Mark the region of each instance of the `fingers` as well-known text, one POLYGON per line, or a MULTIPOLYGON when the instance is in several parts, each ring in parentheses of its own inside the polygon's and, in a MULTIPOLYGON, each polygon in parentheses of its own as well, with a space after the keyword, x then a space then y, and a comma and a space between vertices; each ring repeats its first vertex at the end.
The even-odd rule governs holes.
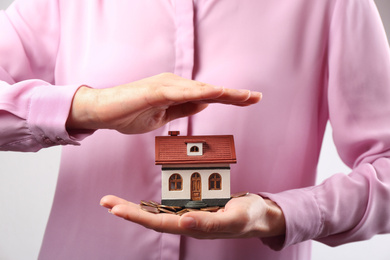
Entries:
POLYGON ((237 103, 233 103, 233 105, 244 106, 246 106, 258 103, 262 98, 262 93, 260 92, 245 90, 249 92, 248 97, 245 101, 237 103))
POLYGON ((128 202, 128 201, 113 195, 105 195, 100 201, 100 205, 102 206, 110 209, 117 205, 122 204, 127 204, 128 202))
POLYGON ((189 116, 193 115, 200 112, 206 108, 207 108, 208 104, 200 103, 192 103, 188 102, 190 103, 186 103, 175 106, 169 107, 166 112, 166 122, 171 121, 178 118, 189 116))
POLYGON ((247 106, 255 104, 259 102, 262 98, 262 93, 253 91, 245 90, 226 89, 224 94, 220 96, 216 99, 203 100, 204 103, 216 103, 229 104, 237 106, 247 106), (238 91, 241 97, 239 100, 235 93, 238 91))
POLYGON ((141 207, 137 204, 132 203, 128 202, 125 204, 120 204, 115 206, 111 209, 111 213, 117 216, 138 224, 143 226, 149 229, 152 229, 158 232, 170 233, 175 234, 182 234, 181 230, 178 226, 179 216, 168 214, 155 214, 149 213, 141 209, 141 207))
POLYGON ((157 215, 149 213, 141 209, 142 208, 138 205, 118 197, 112 195, 108 195, 101 198, 100 205, 110 209, 110 213, 116 216, 123 218, 127 220, 141 225, 147 228, 155 230, 159 232, 167 232, 175 234, 179 234, 178 228, 178 224, 179 216, 174 215, 162 214, 157 215))
POLYGON ((198 238, 226 238, 241 237, 243 228, 246 224, 246 218, 240 218, 239 214, 235 212, 231 211, 222 211, 217 213, 203 212, 192 212, 184 214, 180 219, 179 224, 180 227, 186 230, 194 236, 198 238))
MULTIPOLYGON (((204 83, 183 78, 171 73, 163 73, 146 79, 148 88, 146 90, 144 98, 151 106, 158 106, 172 102, 174 103, 181 103, 193 101, 205 100, 217 98, 223 94, 224 88, 204 83)), ((143 85, 145 80, 142 80, 137 82, 143 85)))
POLYGON ((143 226, 149 229, 152 229, 158 232, 185 235, 201 239, 230 238, 236 235, 235 233, 229 232, 229 225, 226 225, 227 222, 217 217, 216 218, 217 213, 197 212, 188 216, 189 213, 187 213, 180 217, 180 216, 169 214, 152 214, 141 209, 139 205, 130 202, 114 206, 111 210, 112 214, 143 226))
POLYGON ((101 199, 100 204, 105 207, 111 209, 108 211, 114 215, 156 231, 160 232, 185 235, 201 239, 231 238, 241 235, 238 228, 241 224, 236 223, 240 223, 238 215, 233 212, 220 211, 216 213, 204 212, 191 212, 180 216, 168 214, 153 214, 145 211, 138 205, 115 196, 109 195, 101 199))
POLYGON ((209 103, 222 103, 243 106, 254 104, 260 101, 261 97, 261 93, 247 90, 227 89, 217 86, 197 81, 185 79, 170 73, 165 73, 149 78, 154 82, 159 84, 149 84, 154 87, 154 94, 145 96, 147 102, 153 106, 164 104, 168 101, 176 103, 180 103, 201 101, 209 103))

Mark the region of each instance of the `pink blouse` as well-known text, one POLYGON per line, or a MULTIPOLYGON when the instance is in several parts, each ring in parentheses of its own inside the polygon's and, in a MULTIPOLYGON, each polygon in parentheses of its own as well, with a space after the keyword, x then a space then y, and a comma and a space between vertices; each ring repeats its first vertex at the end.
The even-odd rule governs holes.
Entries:
POLYGON ((0 150, 33 151, 54 145, 68 145, 64 147, 55 198, 40 254, 40 259, 270 259, 310 259, 310 240, 314 239, 333 246, 354 241, 367 239, 376 234, 390 232, 390 54, 384 30, 372 0, 273 0, 144 0, 140 1, 84 0, 17 0, 6 12, 0 11, 0 150), (249 191, 271 198, 283 209, 287 224, 287 237, 266 239, 199 240, 167 234, 161 234, 112 216, 99 206, 100 197, 109 194, 114 194, 135 202, 142 200, 161 200, 161 167, 154 165, 154 136, 167 134, 168 130, 178 130, 184 135, 234 134, 238 163, 231 168, 232 192, 249 191), (141 79, 163 72, 172 72, 181 76, 231 88, 244 88, 262 91, 264 98, 259 104, 244 108, 214 104, 198 115, 179 120, 148 134, 128 136, 107 130, 100 130, 93 133, 68 133, 64 127, 73 95, 80 85, 86 84, 95 88, 105 88, 141 79), (334 140, 340 156, 352 169, 350 173, 337 173, 321 184, 314 186, 318 159, 325 127, 329 119, 333 128, 334 140))

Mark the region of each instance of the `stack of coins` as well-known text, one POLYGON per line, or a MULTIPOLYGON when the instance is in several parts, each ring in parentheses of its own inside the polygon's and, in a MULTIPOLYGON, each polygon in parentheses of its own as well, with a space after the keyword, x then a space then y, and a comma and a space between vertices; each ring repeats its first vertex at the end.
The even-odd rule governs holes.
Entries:
MULTIPOLYGON (((175 206, 172 206, 162 205, 156 202, 149 200, 151 201, 146 201, 142 200, 140 204, 142 210, 155 214, 164 213, 177 215, 181 216, 185 213, 194 211, 215 212, 224 208, 219 206, 207 207, 198 209, 194 209, 175 206)), ((245 196, 249 194, 249 192, 239 192, 241 193, 236 193, 231 195, 231 198, 236 198, 245 196)))

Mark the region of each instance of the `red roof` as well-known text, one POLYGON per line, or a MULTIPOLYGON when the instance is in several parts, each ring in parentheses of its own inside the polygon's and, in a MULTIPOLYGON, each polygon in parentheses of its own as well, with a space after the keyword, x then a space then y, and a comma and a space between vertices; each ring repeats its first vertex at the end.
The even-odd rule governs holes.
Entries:
POLYGON ((233 135, 215 135, 213 136, 157 136, 155 139, 155 162, 157 165, 172 164, 193 164, 226 163, 236 163, 236 157, 233 135), (187 155, 187 143, 203 143, 203 155, 191 156, 187 155))

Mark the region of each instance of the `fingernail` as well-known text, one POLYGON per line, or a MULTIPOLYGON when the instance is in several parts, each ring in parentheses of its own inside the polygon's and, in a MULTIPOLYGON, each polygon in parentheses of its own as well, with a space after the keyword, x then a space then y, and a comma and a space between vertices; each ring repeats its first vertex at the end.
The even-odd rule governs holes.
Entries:
POLYGON ((253 92, 251 92, 253 96, 258 97, 260 99, 262 99, 263 96, 261 92, 251 91, 253 92))
POLYGON ((191 229, 196 227, 196 222, 194 218, 190 217, 183 217, 183 218, 181 222, 182 226, 186 228, 191 228, 191 229))

